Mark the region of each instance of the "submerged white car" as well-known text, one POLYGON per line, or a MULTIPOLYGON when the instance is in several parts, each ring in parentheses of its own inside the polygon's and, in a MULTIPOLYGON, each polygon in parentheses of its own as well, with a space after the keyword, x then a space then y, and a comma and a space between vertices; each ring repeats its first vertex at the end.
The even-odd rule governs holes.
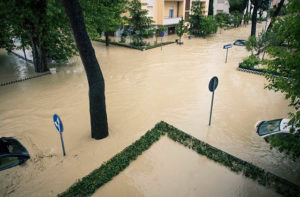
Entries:
POLYGON ((257 130, 258 135, 262 137, 262 138, 266 138, 265 137, 277 134, 282 133, 294 134, 300 130, 300 128, 295 128, 295 129, 294 133, 291 133, 290 130, 292 127, 293 126, 288 124, 290 120, 291 119, 274 119, 276 120, 264 121, 260 121, 256 123, 255 127, 257 130))

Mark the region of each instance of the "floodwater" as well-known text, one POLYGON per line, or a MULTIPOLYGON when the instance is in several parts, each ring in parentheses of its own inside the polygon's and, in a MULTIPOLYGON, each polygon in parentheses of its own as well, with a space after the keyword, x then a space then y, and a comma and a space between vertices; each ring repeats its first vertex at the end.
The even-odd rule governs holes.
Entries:
POLYGON ((250 196, 261 197, 270 196, 275 197, 280 195, 261 186, 249 179, 245 179, 242 175, 238 175, 224 167, 208 159, 203 156, 199 156, 196 152, 190 150, 181 145, 172 141, 164 137, 135 161, 111 182, 105 185, 94 194, 93 197, 110 196, 114 197, 121 196, 146 196, 151 197, 155 196, 172 197, 202 196, 217 197, 231 197, 250 196))
MULTIPOLYGON (((64 191, 78 179, 86 175, 144 134, 158 122, 163 120, 188 133, 212 145, 241 158, 295 183, 300 184, 300 164, 290 160, 276 150, 270 150, 269 145, 255 133, 254 125, 258 121, 285 117, 292 109, 288 107, 289 102, 285 100, 283 94, 263 89, 267 82, 263 76, 237 71, 238 63, 249 54, 244 47, 235 46, 229 50, 228 63, 224 64, 226 51, 222 48, 224 44, 232 43, 237 39, 246 39, 250 34, 250 26, 224 31, 205 39, 199 38, 183 39, 184 45, 173 44, 143 52, 136 50, 113 46, 106 48, 103 43, 93 43, 106 83, 106 99, 109 129, 109 137, 97 142, 90 138, 90 124, 88 106, 88 87, 83 67, 79 57, 74 57, 68 66, 59 67, 58 73, 7 86, 0 87, 0 136, 11 136, 17 138, 30 152, 31 158, 25 165, 0 172, 0 196, 53 196, 64 191), (59 136, 52 122, 53 113, 59 114, 64 124, 64 138, 67 156, 63 158, 59 136), (208 90, 208 82, 214 75, 219 77, 219 85, 215 93, 212 125, 208 127, 211 94, 208 90)), ((205 190, 208 197, 220 194, 227 196, 256 195, 257 186, 249 180, 230 171, 188 150, 184 150, 179 146, 163 139, 157 146, 155 145, 127 169, 112 181, 95 193, 109 191, 105 188, 119 189, 124 186, 123 196, 129 196, 136 191, 136 196, 156 195, 159 188, 167 192, 169 184, 164 183, 172 181, 171 188, 175 188, 178 183, 184 188, 181 192, 188 191, 190 196, 197 196, 198 191, 205 190), (155 147, 168 152, 179 149, 178 157, 197 164, 188 164, 182 161, 181 165, 174 165, 170 170, 159 166, 164 163, 172 166, 175 156, 166 155, 166 160, 155 147), (195 173, 195 177, 188 181, 173 183, 174 177, 168 170, 190 173, 195 173), (123 178, 128 172, 139 174, 129 188, 124 187, 130 179, 123 178), (220 179, 221 186, 203 184, 207 178, 211 175, 211 181, 220 179), (228 177, 227 183, 228 189, 223 185, 224 181, 223 177, 228 177), (206 176, 201 179, 201 174, 204 165, 206 176), (148 181, 151 185, 145 186, 148 181), (161 183, 157 187, 156 182, 161 183)), ((12 72, 25 63, 13 56, 8 56, 14 60, 12 72)), ((3 71, 0 64, 0 79, 12 74, 3 71)), ((273 195, 272 191, 259 188, 266 197, 273 195)), ((170 195, 177 194, 172 192, 165 194, 170 195)), ((189 178, 184 174, 184 180, 189 178)), ((259 25, 259 30, 264 25, 259 25)))

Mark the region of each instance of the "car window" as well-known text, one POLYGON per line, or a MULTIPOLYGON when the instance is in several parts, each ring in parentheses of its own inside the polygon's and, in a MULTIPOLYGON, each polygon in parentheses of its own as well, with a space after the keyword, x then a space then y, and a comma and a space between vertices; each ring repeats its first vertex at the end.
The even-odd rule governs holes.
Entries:
POLYGON ((265 135, 280 131, 280 124, 282 119, 278 119, 276 120, 266 121, 262 123, 259 127, 258 134, 261 135, 265 135))
POLYGON ((4 158, 0 158, 0 170, 2 170, 18 165, 20 162, 18 157, 2 157, 4 158))

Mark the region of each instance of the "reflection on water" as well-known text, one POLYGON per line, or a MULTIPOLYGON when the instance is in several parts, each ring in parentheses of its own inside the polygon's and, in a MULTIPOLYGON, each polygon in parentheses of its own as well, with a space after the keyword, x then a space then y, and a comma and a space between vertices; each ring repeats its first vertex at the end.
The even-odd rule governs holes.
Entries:
MULTIPOLYGON (((14 196, 31 196, 38 193, 42 193, 46 196, 53 196, 63 191, 77 180, 87 174, 137 139, 158 122, 163 120, 188 133, 223 150, 296 183, 300 184, 300 167, 299 162, 293 162, 285 158, 284 155, 275 150, 270 150, 268 144, 255 133, 254 124, 260 120, 267 120, 285 117, 291 109, 287 107, 288 103, 282 94, 266 90, 263 86, 268 82, 261 76, 237 71, 238 63, 249 54, 244 47, 234 46, 229 52, 227 65, 225 62, 226 50, 222 49, 224 44, 232 43, 237 39, 246 39, 250 33, 250 24, 247 28, 243 27, 222 32, 206 39, 196 38, 191 39, 183 38, 184 44, 180 46, 175 44, 164 46, 162 51, 158 48, 142 52, 125 48, 113 46, 106 48, 104 44, 94 42, 95 51, 105 78, 106 86, 106 98, 110 137, 100 141, 90 139, 90 124, 88 106, 88 87, 83 67, 79 57, 74 57, 68 66, 60 68, 57 74, 34 79, 8 86, 0 87, 0 136, 12 136, 20 140, 26 147, 33 157, 23 166, 0 172, 0 194, 14 196), (59 114, 63 122, 65 130, 63 134, 65 143, 67 156, 63 158, 58 134, 52 122, 53 113, 59 114), (208 122, 211 98, 211 93, 208 89, 208 83, 212 76, 219 76, 219 85, 215 93, 214 108, 211 127, 208 127, 208 122)), ((238 185, 240 178, 236 179, 229 174, 228 188, 238 187, 240 193, 246 193, 251 191, 243 186, 245 182, 238 186, 231 185, 231 182, 238 185)), ((2 64, 0 66, 1 80, 16 70, 2 64)), ((207 173, 221 178, 227 171, 217 170, 213 167, 207 167, 207 173)), ((196 170, 206 162, 210 165, 211 161, 202 160, 189 167, 196 170)), ((162 180, 169 180, 160 176, 162 172, 156 168, 153 176, 158 176, 162 180)), ((144 169, 141 163, 132 166, 136 169, 144 169)), ((19 65, 17 58, 10 56, 11 61, 19 65)), ((185 169, 182 165, 177 165, 178 171, 185 169)), ((215 192, 222 191, 222 187, 215 187, 215 192)), ((203 182, 202 178, 194 181, 203 182)), ((151 154, 155 157, 160 154, 151 154)), ((173 144, 169 149, 173 150, 173 144)))
POLYGON ((33 64, 27 62, 21 59, 16 57, 12 54, 9 56, 7 56, 5 51, 4 50, 0 50, 0 83, 6 82, 10 81, 24 78, 29 76, 36 73, 34 73, 34 68, 33 64))

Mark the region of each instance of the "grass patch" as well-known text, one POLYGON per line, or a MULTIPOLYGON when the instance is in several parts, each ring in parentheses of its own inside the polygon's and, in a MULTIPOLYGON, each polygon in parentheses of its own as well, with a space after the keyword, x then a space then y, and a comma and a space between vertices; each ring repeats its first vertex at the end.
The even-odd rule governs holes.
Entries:
POLYGON ((206 157, 227 167, 234 172, 243 174, 243 175, 256 181, 260 184, 272 189, 285 196, 299 196, 300 192, 300 187, 286 180, 264 170, 246 161, 240 159, 234 156, 214 147, 191 136, 162 121, 156 125, 152 130, 146 132, 146 134, 129 146, 106 162, 105 162, 97 169, 71 186, 68 190, 58 195, 59 196, 90 196, 99 188, 121 172, 133 161, 146 150, 150 148, 152 144, 159 140, 161 136, 166 134, 169 138, 206 157))
MULTIPOLYGON (((160 43, 158 43, 153 45, 137 46, 132 45, 124 43, 117 42, 111 41, 110 40, 110 44, 120 46, 129 48, 134 49, 141 50, 141 51, 150 49, 163 46, 166 45, 172 44, 176 42, 173 41, 171 41, 160 43)), ((100 39, 96 38, 92 40, 100 42, 105 43, 105 40, 100 39)))

